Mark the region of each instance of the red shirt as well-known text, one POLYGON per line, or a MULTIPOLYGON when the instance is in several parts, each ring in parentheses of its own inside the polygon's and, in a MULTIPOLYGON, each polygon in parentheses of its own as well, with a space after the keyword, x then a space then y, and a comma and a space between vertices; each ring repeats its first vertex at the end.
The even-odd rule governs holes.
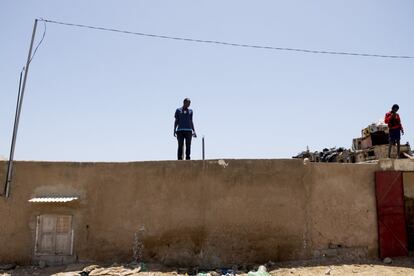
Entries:
POLYGON ((384 120, 388 125, 389 129, 398 129, 403 130, 400 117, 398 113, 393 114, 392 112, 387 112, 385 116, 385 120, 384 120))

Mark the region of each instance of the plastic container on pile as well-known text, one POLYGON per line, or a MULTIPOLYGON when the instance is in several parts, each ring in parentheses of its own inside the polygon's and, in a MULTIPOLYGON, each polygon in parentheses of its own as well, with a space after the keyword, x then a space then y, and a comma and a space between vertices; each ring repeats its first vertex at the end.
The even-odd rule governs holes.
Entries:
POLYGON ((270 276, 270 275, 267 271, 266 267, 262 265, 262 266, 259 267, 257 271, 250 271, 248 274, 248 276, 270 276))

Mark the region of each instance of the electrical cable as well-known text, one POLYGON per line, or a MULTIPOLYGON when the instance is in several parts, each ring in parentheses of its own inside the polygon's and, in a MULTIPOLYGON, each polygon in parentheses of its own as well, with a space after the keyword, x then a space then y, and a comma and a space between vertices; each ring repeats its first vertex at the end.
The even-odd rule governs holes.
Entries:
POLYGON ((42 43, 45 37, 47 29, 46 25, 46 21, 42 18, 41 18, 37 20, 42 21, 43 21, 44 25, 44 29, 43 34, 41 39, 35 48, 35 49, 29 61, 30 64, 36 54, 39 47, 42 43))
POLYGON ((414 59, 414 56, 400 55, 394 55, 372 54, 367 53, 345 52, 330 51, 320 50, 315 50, 295 48, 280 47, 266 46, 247 44, 232 43, 228 42, 210 40, 206 40, 190 38, 178 37, 145 33, 109 28, 86 25, 48 20, 42 18, 38 20, 48 23, 56 24, 75 27, 97 30, 113 32, 135 35, 147 37, 191 42, 215 44, 222 45, 238 47, 251 48, 272 50, 301 52, 305 53, 318 54, 341 55, 354 56, 370 57, 381 58, 404 59, 414 59))

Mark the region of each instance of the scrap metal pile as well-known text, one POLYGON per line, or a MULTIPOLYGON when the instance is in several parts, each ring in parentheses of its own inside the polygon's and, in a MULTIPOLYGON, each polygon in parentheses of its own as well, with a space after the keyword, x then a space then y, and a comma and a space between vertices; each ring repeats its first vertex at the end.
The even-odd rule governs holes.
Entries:
MULTIPOLYGON (((307 158, 311 162, 327 162, 350 163, 359 163, 382 159, 388 157, 389 130, 387 125, 382 122, 374 123, 365 128, 361 132, 361 137, 353 139, 352 148, 348 149, 342 147, 338 148, 326 148, 321 151, 310 152, 309 149, 300 153, 292 158, 304 159, 307 158)), ((413 158, 409 143, 401 145, 399 158, 413 158)), ((391 152, 391 158, 397 158, 397 151, 395 145, 391 152)))
POLYGON ((351 150, 341 147, 339 148, 329 148, 331 149, 326 148, 319 152, 319 151, 312 152, 308 151, 310 150, 304 151, 293 157, 294 158, 303 159, 307 158, 312 162, 331 162, 348 163, 352 163, 353 161, 353 153, 351 150))
MULTIPOLYGON (((369 161, 381 159, 388 157, 389 130, 387 125, 382 122, 370 125, 361 131, 361 137, 353 139, 353 143, 352 148, 355 153, 355 161, 356 163, 369 161)), ((400 152, 400 156, 397 156, 397 151, 396 146, 392 147, 391 158, 409 158, 411 155, 411 149, 408 142, 401 146, 400 152)))

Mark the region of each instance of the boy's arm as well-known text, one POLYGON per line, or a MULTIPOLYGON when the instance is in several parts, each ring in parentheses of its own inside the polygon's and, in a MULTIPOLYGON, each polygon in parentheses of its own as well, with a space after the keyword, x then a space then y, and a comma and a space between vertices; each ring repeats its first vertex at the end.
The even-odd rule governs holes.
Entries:
POLYGON ((174 127, 173 134, 175 138, 176 135, 176 131, 178 124, 178 120, 176 119, 175 118, 174 127))
POLYGON ((197 136, 194 125, 193 120, 193 112, 192 112, 190 117, 191 127, 193 131, 193 136, 196 137, 197 137, 197 136))
POLYGON ((175 138, 176 136, 176 131, 178 124, 178 114, 176 110, 174 117, 175 117, 174 126, 173 134, 175 138))
POLYGON ((386 113, 384 121, 387 125, 390 121, 392 114, 393 113, 390 112, 386 113))
POLYGON ((399 118, 400 119, 401 133, 404 134, 404 130, 403 126, 401 122, 401 119, 399 118))

